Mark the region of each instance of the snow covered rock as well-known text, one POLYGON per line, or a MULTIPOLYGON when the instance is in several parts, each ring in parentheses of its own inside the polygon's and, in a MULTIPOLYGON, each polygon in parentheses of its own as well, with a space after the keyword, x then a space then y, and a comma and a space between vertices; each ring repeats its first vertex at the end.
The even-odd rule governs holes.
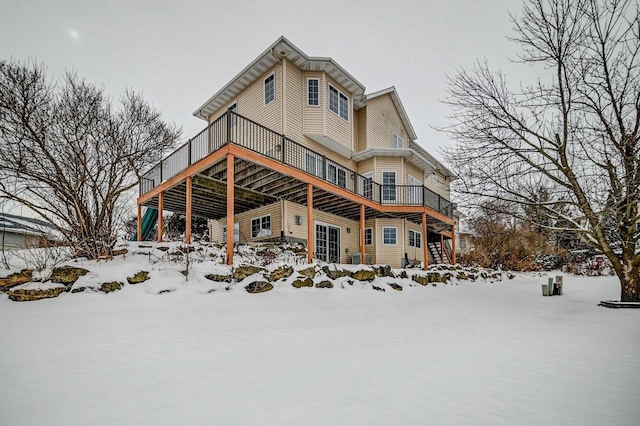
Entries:
POLYGON ((51 275, 50 281, 54 283, 58 283, 66 285, 70 285, 76 282, 79 277, 86 275, 89 271, 85 269, 71 266, 63 266, 58 268, 54 268, 51 275))
POLYGON ((376 278, 376 274, 373 270, 362 269, 351 273, 351 277, 359 281, 372 281, 376 278))
POLYGON ((136 284, 141 283, 150 279, 148 271, 140 271, 131 277, 127 277, 127 280, 129 284, 136 284))
POLYGON ((269 281, 274 282, 284 278, 288 278, 293 272, 293 268, 290 266, 286 265, 282 265, 270 273, 269 277, 269 281))
POLYGON ((315 286, 317 288, 333 288, 334 286, 332 282, 328 280, 323 280, 323 281, 316 283, 315 286))
POLYGON ((245 285, 245 290, 250 293, 260 293, 272 290, 273 289, 273 285, 265 281, 258 281, 250 283, 246 287, 245 285))
POLYGON ((11 274, 3 278, 0 278, 0 291, 5 291, 17 286, 31 281, 33 271, 29 269, 25 269, 19 272, 11 274))
POLYGON ((298 271, 299 274, 311 279, 313 279, 315 276, 317 272, 315 266, 314 266, 301 270, 298 271))
POLYGON ((312 279, 307 277, 299 277, 299 278, 295 280, 292 284, 293 286, 297 288, 308 287, 313 287, 314 284, 312 279))
POLYGON ((124 284, 122 282, 112 281, 114 282, 109 282, 103 283, 99 286, 99 290, 102 292, 107 293, 113 292, 119 290, 121 290, 124 284))
POLYGON ((233 274, 233 278, 237 280, 237 281, 241 281, 247 277, 254 274, 262 272, 266 272, 266 269, 259 267, 251 265, 241 265, 234 269, 233 274))
POLYGON ((48 286, 41 288, 30 288, 22 285, 21 288, 15 288, 10 290, 8 296, 10 300, 21 302, 38 300, 48 298, 54 298, 60 295, 67 288, 63 285, 58 285, 54 286, 48 286))

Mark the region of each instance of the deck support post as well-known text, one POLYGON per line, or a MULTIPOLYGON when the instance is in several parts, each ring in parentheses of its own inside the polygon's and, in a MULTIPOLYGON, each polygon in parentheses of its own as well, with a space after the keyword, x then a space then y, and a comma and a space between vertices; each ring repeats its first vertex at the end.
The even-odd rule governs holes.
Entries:
POLYGON ((455 230, 455 225, 454 223, 451 227, 452 249, 452 255, 451 262, 454 266, 456 263, 456 249, 455 230))
POLYGON ((360 240, 361 248, 360 246, 361 256, 361 264, 366 264, 366 260, 365 239, 365 208, 364 204, 360 204, 360 240))
POLYGON ((227 198, 227 239, 226 243, 227 261, 227 265, 233 265, 234 236, 234 179, 235 175, 234 162, 234 155, 230 153, 227 156, 227 198))
POLYGON ((422 212, 422 237, 423 255, 424 259, 423 264, 423 270, 428 270, 429 263, 428 256, 428 246, 427 223, 427 216, 426 212, 422 212))
POLYGON ((141 204, 137 203, 137 241, 140 242, 142 238, 142 208, 141 204))
POLYGON ((313 234, 314 225, 313 216, 313 186, 310 182, 307 185, 307 262, 312 264, 313 260, 314 247, 313 234))
POLYGON ((164 198, 164 192, 160 192, 158 195, 158 211, 157 234, 157 242, 163 242, 163 233, 164 227, 163 220, 164 198))
POLYGON ((186 200, 185 223, 185 244, 191 244, 192 218, 192 177, 188 176, 186 179, 186 200))

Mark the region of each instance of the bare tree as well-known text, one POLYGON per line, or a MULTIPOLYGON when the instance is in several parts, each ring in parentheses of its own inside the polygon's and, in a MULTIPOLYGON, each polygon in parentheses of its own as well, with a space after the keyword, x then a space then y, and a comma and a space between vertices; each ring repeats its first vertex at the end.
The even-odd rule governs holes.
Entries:
POLYGON ((479 61, 471 71, 462 70, 449 80, 449 94, 445 102, 452 107, 452 125, 446 129, 457 142, 456 146, 447 152, 447 157, 462 180, 459 191, 479 201, 488 198, 502 200, 520 207, 523 216, 527 206, 536 206, 547 215, 540 225, 552 229, 579 233, 610 260, 621 283, 621 301, 640 301, 640 258, 638 254, 640 182, 640 16, 638 4, 632 0, 528 0, 520 17, 512 16, 516 36, 512 40, 522 47, 519 61, 541 77, 536 84, 510 89, 503 74, 491 71, 485 62, 479 61), (546 202, 538 195, 544 191, 546 202))
POLYGON ((78 252, 93 258, 109 253, 115 242, 116 229, 124 194, 137 184, 142 169, 159 159, 165 150, 172 147, 181 134, 181 130, 164 122, 158 111, 153 108, 138 94, 128 90, 121 97, 119 106, 115 108, 102 89, 86 82, 73 73, 66 73, 59 83, 47 80, 44 66, 33 63, 0 62, 0 197, 22 203, 56 226, 74 246, 78 252))

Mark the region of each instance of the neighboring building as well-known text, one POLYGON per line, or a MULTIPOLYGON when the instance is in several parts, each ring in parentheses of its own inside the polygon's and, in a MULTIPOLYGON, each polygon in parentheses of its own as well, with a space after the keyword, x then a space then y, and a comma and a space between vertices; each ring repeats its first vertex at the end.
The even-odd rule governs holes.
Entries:
POLYGON ((6 213, 0 213, 0 249, 9 250, 49 246, 56 243, 60 240, 59 233, 55 227, 48 222, 38 219, 6 213))
MULTIPOLYGON (((211 241, 224 241, 227 227, 234 226, 234 241, 292 240, 307 243, 316 259, 327 262, 358 263, 364 251, 370 263, 384 263, 400 268, 406 261, 420 263, 428 256, 427 262, 455 260, 449 244, 455 233, 453 206, 450 201, 450 182, 456 177, 416 142, 417 137, 394 87, 365 95, 365 87, 331 58, 309 57, 285 38, 281 37, 193 113, 209 123, 207 128, 150 170, 141 181, 138 205, 185 212, 209 218, 211 241)), ((228 243, 229 258, 233 256, 228 243)))

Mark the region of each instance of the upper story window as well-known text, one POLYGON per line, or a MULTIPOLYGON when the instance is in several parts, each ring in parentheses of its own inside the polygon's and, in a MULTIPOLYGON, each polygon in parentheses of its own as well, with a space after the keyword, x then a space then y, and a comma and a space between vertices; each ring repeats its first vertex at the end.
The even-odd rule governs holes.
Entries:
POLYGON ((309 106, 315 106, 319 105, 319 80, 314 78, 309 78, 307 81, 307 101, 309 106))
POLYGON ((336 88, 329 83, 329 109, 333 112, 337 114, 344 119, 348 121, 349 119, 349 101, 348 97, 341 92, 336 88))
POLYGON ((403 138, 401 138, 398 134, 394 133, 392 133, 392 147, 395 148, 403 148, 403 138))
POLYGON ((264 80, 264 93, 265 105, 269 104, 271 102, 275 99, 275 74, 272 74, 264 80))

